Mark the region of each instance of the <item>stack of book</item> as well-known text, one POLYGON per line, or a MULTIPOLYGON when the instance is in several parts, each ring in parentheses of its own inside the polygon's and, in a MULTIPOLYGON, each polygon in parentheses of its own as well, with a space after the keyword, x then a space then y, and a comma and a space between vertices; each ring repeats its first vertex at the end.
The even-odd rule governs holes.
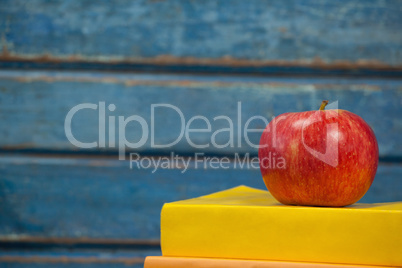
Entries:
POLYGON ((148 256, 145 261, 145 268, 184 267, 300 267, 389 267, 402 266, 402 202, 373 204, 355 204, 344 208, 289 206, 280 204, 266 191, 243 186, 192 199, 164 204, 161 215, 161 240, 162 256, 148 256))

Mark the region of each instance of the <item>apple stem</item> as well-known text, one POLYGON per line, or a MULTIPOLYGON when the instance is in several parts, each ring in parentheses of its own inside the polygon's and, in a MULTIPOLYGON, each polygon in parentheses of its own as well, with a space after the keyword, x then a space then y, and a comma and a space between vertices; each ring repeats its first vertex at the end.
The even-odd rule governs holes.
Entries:
POLYGON ((319 109, 320 110, 324 110, 326 106, 329 102, 328 100, 323 100, 319 109))

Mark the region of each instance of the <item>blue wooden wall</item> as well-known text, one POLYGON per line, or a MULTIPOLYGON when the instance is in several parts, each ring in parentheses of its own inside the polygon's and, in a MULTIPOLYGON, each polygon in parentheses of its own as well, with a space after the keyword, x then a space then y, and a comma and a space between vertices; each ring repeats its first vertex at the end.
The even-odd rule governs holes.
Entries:
MULTIPOLYGON (((244 136, 234 131, 235 146, 194 148, 184 138, 170 148, 155 148, 149 140, 137 149, 127 149, 125 153, 139 153, 143 159, 159 159, 173 152, 190 161, 188 170, 180 166, 154 171, 155 165, 147 169, 131 167, 129 160, 118 160, 118 148, 109 146, 109 137, 106 132, 106 146, 84 149, 75 147, 67 138, 64 127, 66 115, 75 106, 82 103, 115 105, 116 109, 105 114, 112 117, 137 115, 151 122, 151 104, 167 103, 179 108, 187 120, 199 114, 213 122, 210 133, 199 133, 192 138, 198 144, 211 143, 211 132, 228 127, 224 120, 214 121, 215 116, 223 115, 232 119, 236 130, 250 117, 259 115, 269 119, 282 113, 317 109, 323 98, 338 102, 338 107, 356 113, 368 122, 377 136, 380 152, 380 164, 375 180, 362 202, 402 201, 402 1, 266 1, 262 0, 152 1, 88 1, 2 0, 0 7, 0 267, 141 267, 146 255, 159 255, 159 214, 163 203, 193 197, 242 184, 265 189, 258 167, 239 168, 234 162, 234 153, 256 157, 257 149, 248 144, 244 136), (194 153, 203 153, 208 157, 229 158, 228 169, 195 168, 194 153), (241 108, 239 125, 239 104, 241 108)), ((162 109, 155 113, 155 144, 172 142, 179 134, 180 120, 174 110, 162 109)), ((98 141, 98 111, 88 109, 75 115, 71 129, 77 139, 86 142, 98 141)), ((142 133, 138 125, 127 125, 125 135, 131 142, 138 141, 142 133)), ((216 136, 217 144, 225 144, 231 136, 227 132, 216 136)), ((258 144, 260 133, 250 133, 249 139, 252 144, 258 144)), ((263 121, 254 121, 249 128, 264 129, 263 121)), ((203 124, 194 124, 194 128, 205 128, 203 124)))

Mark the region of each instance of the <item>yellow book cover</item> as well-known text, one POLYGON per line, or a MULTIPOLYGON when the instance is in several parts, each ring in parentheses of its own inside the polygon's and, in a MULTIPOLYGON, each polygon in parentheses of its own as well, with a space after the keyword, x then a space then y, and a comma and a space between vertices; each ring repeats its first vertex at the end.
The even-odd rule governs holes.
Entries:
POLYGON ((197 198, 164 204, 162 209, 161 218, 161 246, 163 256, 220 258, 288 261, 390 266, 402 266, 402 202, 371 204, 355 204, 344 208, 322 207, 288 206, 280 204, 266 191, 243 186, 234 188, 197 198))
POLYGON ((314 263, 300 262, 265 261, 261 260, 251 260, 229 259, 205 258, 176 257, 153 256, 147 256, 144 263, 144 268, 189 268, 187 267, 196 268, 270 268, 373 268, 388 267, 386 266, 376 266, 335 264, 314 263))

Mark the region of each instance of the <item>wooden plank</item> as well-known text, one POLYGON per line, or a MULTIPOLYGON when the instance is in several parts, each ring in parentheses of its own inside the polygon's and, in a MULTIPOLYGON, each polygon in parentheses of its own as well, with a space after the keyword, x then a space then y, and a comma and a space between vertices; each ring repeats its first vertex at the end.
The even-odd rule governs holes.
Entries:
POLYGON ((85 60, 69 60, 53 58, 36 58, 14 57, 0 58, 0 69, 67 70, 120 71, 131 71, 139 73, 150 72, 154 73, 207 74, 247 75, 260 76, 298 76, 331 77, 335 76, 348 77, 357 77, 398 78, 402 77, 402 68, 398 66, 394 67, 379 65, 370 63, 362 64, 333 64, 319 65, 287 63, 275 64, 271 63, 259 64, 248 62, 241 64, 221 62, 207 63, 195 61, 190 63, 179 62, 169 62, 165 64, 117 61, 113 62, 104 62, 85 60))
POLYGON ((15 249, 3 249, 0 253, 0 267, 74 267, 72 268, 83 267, 87 268, 92 267, 105 267, 109 268, 114 267, 143 267, 145 257, 149 255, 161 255, 160 250, 96 250, 74 249, 55 249, 43 250, 31 249, 27 250, 15 249))
MULTIPOLYGON (((196 167, 194 159, 190 160, 190 168, 185 170, 172 163, 170 167, 160 168, 153 173, 153 164, 148 168, 134 166, 130 169, 129 161, 119 161, 114 157, 88 157, 84 158, 21 156, 2 155, 0 159, 0 235, 3 240, 23 241, 41 238, 78 238, 149 239, 159 239, 160 211, 163 203, 202 195, 236 186, 241 184, 263 189, 265 188, 258 168, 244 166, 242 169, 238 162, 230 162, 227 169, 221 168, 213 169, 209 164, 205 170, 202 163, 196 167)), ((402 200, 402 164, 380 164, 376 178, 372 186, 360 202, 389 202, 402 200)))
POLYGON ((16 236, 0 236, 0 249, 15 250, 39 250, 43 251, 50 250, 105 250, 139 250, 143 251, 150 250, 160 250, 160 239, 131 239, 127 238, 123 239, 107 238, 75 237, 65 237, 61 238, 55 237, 34 237, 20 235, 16 236))
POLYGON ((156 65, 171 65, 184 70, 186 65, 253 66, 304 66, 322 68, 340 68, 352 70, 358 68, 402 68, 402 56, 400 52, 402 42, 401 1, 359 0, 347 4, 326 0, 318 1, 270 1, 252 0, 248 1, 234 0, 228 5, 226 1, 210 0, 200 3, 181 0, 167 1, 116 1, 97 3, 76 0, 67 2, 38 0, 26 2, 22 0, 2 1, 0 8, 1 60, 6 61, 27 60, 31 59, 38 63, 63 61, 70 62, 137 63, 156 65))
MULTIPOLYGON (((160 154, 168 154, 173 151, 185 154, 197 151, 212 154, 223 155, 237 153, 249 153, 256 155, 257 149, 252 146, 258 144, 261 132, 248 133, 249 143, 244 134, 247 121, 253 116, 262 116, 268 121, 282 113, 317 109, 322 100, 338 101, 338 107, 356 113, 366 120, 376 133, 382 158, 395 158, 402 157, 402 146, 400 133, 402 132, 402 115, 401 96, 402 80, 382 79, 278 78, 178 75, 136 74, 124 74, 93 72, 38 72, 0 71, 0 117, 3 122, 0 126, 0 150, 24 150, 74 152, 109 152, 117 156, 118 144, 124 144, 117 140, 119 116, 126 118, 133 115, 142 117, 148 126, 143 129, 138 122, 130 122, 123 133, 130 142, 137 143, 148 128, 147 142, 131 150, 143 153, 160 154), (90 142, 99 141, 99 102, 105 102, 105 132, 105 146, 101 148, 101 144, 91 149, 76 148, 67 138, 64 126, 67 114, 75 106, 84 103, 96 104, 97 110, 85 109, 76 113, 72 119, 71 130, 73 137, 82 142, 90 142), (194 116, 204 116, 211 124, 211 132, 189 134, 189 139, 184 135, 180 138, 181 131, 185 131, 178 112, 170 108, 156 108, 154 117, 150 116, 152 104, 167 104, 172 105, 182 112, 186 125, 194 116), (109 116, 115 117, 115 147, 110 145, 108 136, 109 116), (227 116, 233 125, 230 131, 221 132, 215 136, 217 147, 212 142, 212 136, 216 131, 231 127, 227 119, 213 119, 217 116, 227 116), (154 133, 155 145, 165 145, 178 140, 176 144, 163 148, 151 145, 151 133, 154 133), (207 148, 198 149, 191 146, 191 142, 202 145, 207 144, 207 148), (107 109, 111 103, 117 108, 112 112, 107 109), (234 143, 228 144, 232 133, 234 143), (153 121, 155 125, 154 131, 150 128, 153 121)), ((265 123, 260 119, 252 120, 248 128, 264 129, 265 123)), ((205 128, 207 123, 197 120, 191 124, 191 128, 205 128)))
POLYGON ((56 267, 67 268, 99 268, 97 267, 104 268, 122 268, 129 267, 142 268, 144 263, 138 264, 134 264, 132 265, 124 263, 101 263, 97 262, 91 263, 64 262, 64 259, 60 261, 54 262, 46 262, 41 259, 35 259, 30 259, 25 262, 24 263, 25 259, 20 262, 6 262, 2 263, 3 267, 12 268, 52 268, 56 267))
POLYGON ((145 267, 143 265, 143 261, 135 262, 138 260, 134 259, 128 258, 118 262, 113 262, 103 261, 102 258, 96 259, 89 259, 75 258, 67 259, 63 257, 60 259, 45 258, 35 257, 29 258, 21 257, 17 257, 17 259, 6 257, 5 256, 4 261, 0 262, 2 267, 13 268, 52 268, 56 267, 67 268, 122 268, 130 267, 139 268, 145 267))

